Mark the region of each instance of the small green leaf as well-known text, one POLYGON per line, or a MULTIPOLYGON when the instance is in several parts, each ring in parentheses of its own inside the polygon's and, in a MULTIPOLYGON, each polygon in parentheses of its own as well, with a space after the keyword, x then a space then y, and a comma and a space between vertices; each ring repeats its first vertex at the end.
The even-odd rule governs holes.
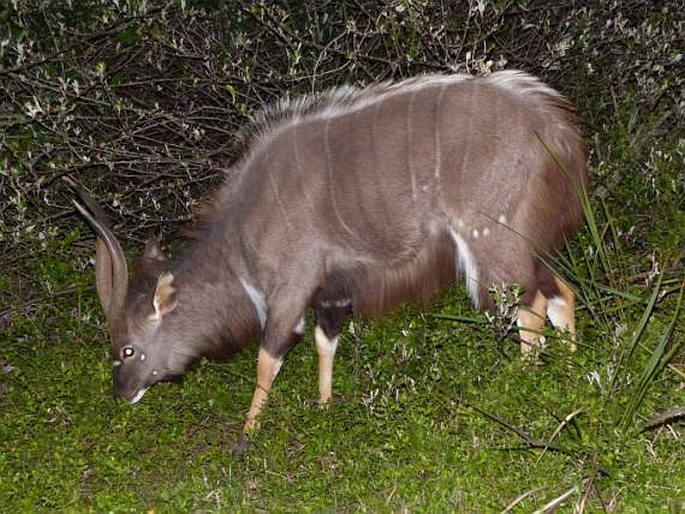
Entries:
POLYGON ((115 37, 116 41, 126 44, 133 44, 138 40, 139 36, 135 27, 129 27, 117 33, 115 37))
POLYGON ((110 85, 114 87, 120 86, 124 81, 125 75, 122 71, 119 71, 114 74, 110 80, 110 85))

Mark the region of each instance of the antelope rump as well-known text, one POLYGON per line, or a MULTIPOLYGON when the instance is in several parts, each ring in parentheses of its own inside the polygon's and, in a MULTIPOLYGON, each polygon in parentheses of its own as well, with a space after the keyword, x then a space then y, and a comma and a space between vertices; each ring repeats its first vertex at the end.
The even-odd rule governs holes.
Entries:
POLYGON ((281 103, 262 112, 255 121, 244 155, 230 175, 230 183, 219 189, 206 204, 184 249, 172 261, 165 258, 156 241, 149 241, 130 278, 121 246, 111 231, 101 206, 73 184, 81 201, 74 204, 96 232, 96 288, 107 319, 111 341, 114 395, 135 404, 153 383, 181 375, 192 362, 203 356, 226 357, 258 338, 257 384, 237 451, 244 450, 286 354, 304 333, 304 316, 310 306, 315 312, 314 340, 319 357, 319 399, 323 404, 331 398, 332 367, 341 328, 349 314, 377 316, 403 300, 422 299, 463 277, 475 308, 493 308, 488 291, 493 285, 520 283, 524 290, 517 316, 523 354, 540 347, 539 332, 546 319, 575 338, 574 293, 546 264, 577 229, 582 219, 581 193, 587 184, 586 150, 573 109, 560 94, 534 77, 519 71, 503 71, 482 78, 463 75, 430 75, 361 89, 346 87, 281 103))

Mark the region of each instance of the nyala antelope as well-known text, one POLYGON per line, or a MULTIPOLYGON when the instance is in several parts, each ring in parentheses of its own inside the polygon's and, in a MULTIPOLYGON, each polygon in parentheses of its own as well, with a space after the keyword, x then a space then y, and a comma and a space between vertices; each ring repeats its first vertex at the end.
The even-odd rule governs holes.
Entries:
POLYGON ((534 77, 519 71, 503 71, 482 78, 463 75, 423 76, 361 89, 342 87, 317 97, 305 96, 267 109, 256 119, 243 156, 233 171, 230 182, 215 193, 198 218, 190 241, 175 259, 167 261, 156 241, 149 241, 130 279, 124 254, 99 205, 79 189, 76 207, 96 233, 96 288, 107 319, 112 346, 114 395, 136 404, 153 383, 183 374, 192 362, 203 356, 226 357, 259 338, 256 386, 237 451, 244 450, 287 352, 303 336, 305 312, 311 307, 315 312, 314 339, 319 358, 319 401, 326 404, 331 398, 333 361, 341 328, 350 313, 376 317, 401 301, 425 298, 463 276, 475 308, 493 308, 488 291, 493 285, 518 283, 524 290, 517 316, 523 354, 540 347, 540 331, 547 316, 555 327, 568 333, 572 346, 575 336, 574 293, 546 264, 578 227, 582 219, 581 194, 587 183, 586 150, 573 109, 560 94, 534 77))

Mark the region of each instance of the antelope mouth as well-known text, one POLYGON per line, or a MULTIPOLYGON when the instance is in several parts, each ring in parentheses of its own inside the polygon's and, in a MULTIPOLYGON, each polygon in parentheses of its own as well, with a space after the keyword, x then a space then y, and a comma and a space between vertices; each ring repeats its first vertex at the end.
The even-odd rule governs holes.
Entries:
POLYGON ((131 398, 127 399, 130 404, 134 404, 140 401, 149 388, 149 386, 139 389, 131 398))

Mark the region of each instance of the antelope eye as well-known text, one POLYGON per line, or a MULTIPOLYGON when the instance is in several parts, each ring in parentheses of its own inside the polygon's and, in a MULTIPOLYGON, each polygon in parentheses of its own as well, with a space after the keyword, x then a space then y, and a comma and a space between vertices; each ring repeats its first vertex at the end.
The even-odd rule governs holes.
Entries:
POLYGON ((127 346, 123 348, 122 353, 124 359, 127 359, 131 357, 135 354, 135 350, 131 346, 127 346))

